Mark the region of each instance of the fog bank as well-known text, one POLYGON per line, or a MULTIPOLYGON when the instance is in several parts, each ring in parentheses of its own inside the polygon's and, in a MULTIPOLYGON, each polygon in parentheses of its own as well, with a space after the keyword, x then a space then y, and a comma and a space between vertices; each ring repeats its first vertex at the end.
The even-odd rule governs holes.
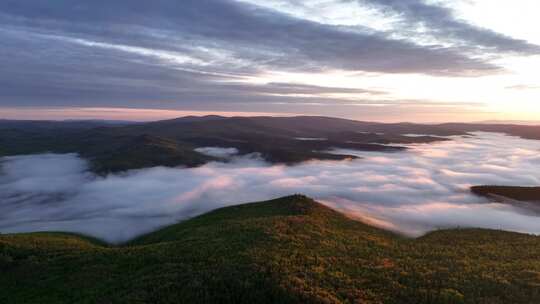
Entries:
MULTIPOLYGON (((335 150, 361 156, 361 159, 340 161, 312 161, 293 166, 272 165, 253 157, 233 157, 229 163, 213 162, 197 168, 166 168, 160 167, 133 171, 123 174, 99 177, 89 173, 87 163, 74 154, 55 155, 51 154, 8 157, 1 159, 0 183, 0 232, 65 231, 88 234, 111 242, 121 242, 166 225, 224 206, 268 199, 296 193, 306 194, 332 207, 375 225, 414 236, 439 228, 460 227, 482 227, 540 234, 540 222, 538 217, 516 207, 494 203, 470 194, 468 189, 470 185, 495 184, 530 186, 540 185, 540 141, 525 140, 500 134, 476 133, 474 137, 453 137, 453 140, 427 144, 409 145, 409 151, 393 153, 367 152, 335 150)), ((236 149, 222 150, 207 149, 206 153, 223 156, 234 155, 236 149)))

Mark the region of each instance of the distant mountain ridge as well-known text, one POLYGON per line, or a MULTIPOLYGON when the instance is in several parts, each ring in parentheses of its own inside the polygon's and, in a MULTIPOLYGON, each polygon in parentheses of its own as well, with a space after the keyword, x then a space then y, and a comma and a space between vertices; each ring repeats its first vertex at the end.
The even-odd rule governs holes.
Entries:
POLYGON ((100 121, 0 121, 0 156, 49 152, 60 153, 77 153, 91 161, 95 172, 102 173, 114 172, 160 165, 167 166, 197 166, 213 159, 194 151, 200 147, 213 147, 236 148, 241 155, 257 152, 268 162, 291 164, 313 159, 326 160, 350 159, 356 157, 349 155, 338 155, 327 152, 331 149, 336 148, 368 151, 399 152, 405 148, 394 144, 426 143, 445 140, 445 136, 466 135, 473 131, 501 132, 530 139, 540 139, 540 126, 469 124, 452 123, 431 125, 404 123, 384 124, 318 116, 277 117, 226 117, 212 115, 203 117, 190 116, 167 120, 143 123, 128 123, 112 124, 100 121), (142 138, 154 138, 154 141, 141 141, 142 138), (301 140, 315 138, 320 140, 301 140))
POLYGON ((497 124, 516 125, 535 126, 540 126, 540 121, 538 120, 488 120, 484 121, 481 121, 477 123, 486 124, 497 124))

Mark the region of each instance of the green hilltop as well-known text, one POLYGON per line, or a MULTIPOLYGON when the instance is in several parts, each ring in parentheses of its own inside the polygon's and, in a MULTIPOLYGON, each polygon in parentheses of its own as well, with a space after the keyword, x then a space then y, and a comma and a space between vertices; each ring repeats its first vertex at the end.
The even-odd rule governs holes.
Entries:
POLYGON ((93 239, 63 233, 37 233, 0 236, 0 303, 487 303, 540 303, 540 237, 508 232, 477 229, 440 230, 417 239, 408 239, 355 221, 304 196, 297 195, 270 201, 223 208, 146 235, 121 246, 109 246, 93 239))

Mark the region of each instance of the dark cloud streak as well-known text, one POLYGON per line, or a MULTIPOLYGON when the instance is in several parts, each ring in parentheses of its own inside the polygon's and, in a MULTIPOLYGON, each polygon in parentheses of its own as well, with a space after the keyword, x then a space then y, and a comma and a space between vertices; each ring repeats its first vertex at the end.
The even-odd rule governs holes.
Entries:
MULTIPOLYGON (((234 1, 203 0, 113 1, 81 1, 7 0, 0 3, 0 38, 3 44, 0 48, 1 84, 0 105, 86 105, 133 106, 141 104, 152 107, 154 103, 167 102, 174 107, 191 103, 258 102, 275 102, 275 95, 281 95, 281 102, 298 102, 298 98, 284 97, 289 94, 313 94, 336 93, 333 88, 270 84, 261 86, 224 83, 247 76, 256 76, 267 71, 309 72, 331 70, 365 71, 385 73, 420 73, 436 75, 474 75, 498 72, 500 68, 488 62, 471 58, 459 49, 436 46, 420 46, 408 41, 391 39, 384 33, 350 31, 343 28, 295 18, 270 10, 234 1)), ((371 90, 358 90, 354 92, 373 96, 379 93, 371 90)), ((353 93, 352 89, 343 89, 340 93, 353 93)), ((396 6, 393 1, 386 4, 396 6)))

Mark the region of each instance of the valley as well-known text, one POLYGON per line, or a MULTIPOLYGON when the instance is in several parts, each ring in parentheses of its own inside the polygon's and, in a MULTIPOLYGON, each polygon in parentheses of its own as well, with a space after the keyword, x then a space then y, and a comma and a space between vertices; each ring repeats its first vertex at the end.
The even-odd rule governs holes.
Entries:
POLYGON ((0 121, 0 156, 43 153, 47 152, 60 153, 77 153, 91 161, 93 172, 104 174, 157 166, 179 166, 194 167, 217 159, 194 151, 198 147, 212 147, 237 148, 240 154, 259 153, 266 160, 272 163, 294 164, 313 159, 324 160, 334 160, 356 158, 352 155, 342 155, 326 152, 333 148, 367 151, 398 152, 403 150, 402 144, 427 143, 447 140, 447 136, 466 135, 472 131, 499 132, 530 139, 539 139, 540 127, 503 125, 455 124, 424 125, 420 124, 390 124, 363 122, 343 119, 311 116, 287 117, 236 117, 207 116, 203 117, 188 117, 148 123, 143 123, 84 121, 52 122, 26 121, 0 121), (317 138, 325 140, 300 140, 303 138, 317 138))

